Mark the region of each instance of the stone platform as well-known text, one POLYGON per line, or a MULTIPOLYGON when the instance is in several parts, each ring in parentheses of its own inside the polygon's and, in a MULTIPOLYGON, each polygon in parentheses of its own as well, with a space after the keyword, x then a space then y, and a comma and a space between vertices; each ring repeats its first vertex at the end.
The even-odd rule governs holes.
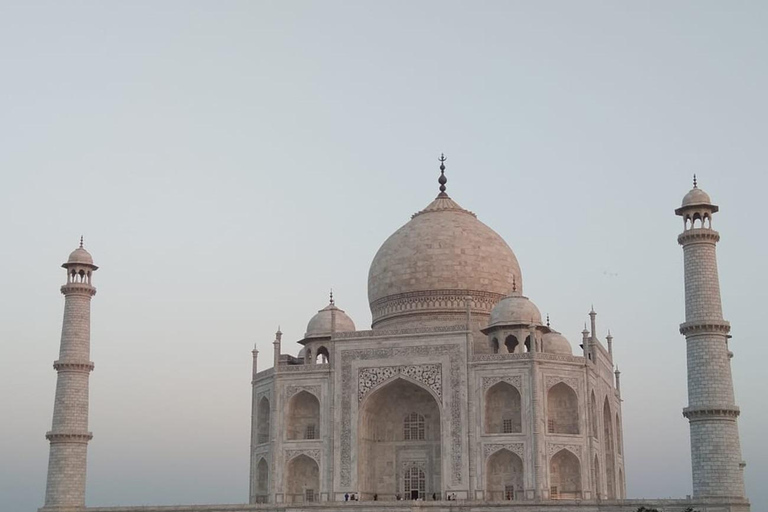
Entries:
POLYGON ((324 502, 297 504, 244 504, 105 507, 91 507, 74 509, 42 508, 37 512, 292 512, 334 512, 338 511, 351 512, 635 512, 641 507, 656 509, 660 512, 684 512, 690 507, 696 512, 750 512, 750 505, 747 500, 699 499, 634 499, 632 500, 583 500, 478 502, 474 501, 436 501, 324 502))

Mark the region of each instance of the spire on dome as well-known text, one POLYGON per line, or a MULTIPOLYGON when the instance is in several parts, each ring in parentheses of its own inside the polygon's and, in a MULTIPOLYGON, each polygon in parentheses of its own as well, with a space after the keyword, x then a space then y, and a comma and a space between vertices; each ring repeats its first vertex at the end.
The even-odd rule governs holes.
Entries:
POLYGON ((550 317, 548 313, 547 312, 546 319, 546 325, 549 329, 550 325, 550 317))
POLYGON ((697 178, 695 172, 693 175, 693 187, 694 189, 698 188, 697 185, 697 178))
POLYGON ((444 172, 445 168, 444 162, 447 160, 442 152, 439 160, 441 164, 439 168, 440 168, 441 174, 438 180, 440 187, 439 186, 440 193, 438 197, 443 197, 447 196, 446 192, 446 187, 447 179, 444 172))
POLYGON ((80 238, 80 243, 79 247, 82 248, 83 248, 84 238, 82 234, 80 238))
POLYGON ((335 305, 335 303, 333 295, 333 290, 331 287, 330 292, 330 299, 329 303, 332 305, 335 305))

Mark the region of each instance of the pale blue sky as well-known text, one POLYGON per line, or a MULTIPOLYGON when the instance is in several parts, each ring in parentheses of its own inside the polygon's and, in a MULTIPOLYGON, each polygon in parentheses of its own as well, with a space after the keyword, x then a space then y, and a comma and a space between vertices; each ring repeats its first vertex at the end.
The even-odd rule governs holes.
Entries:
POLYGON ((599 330, 611 328, 622 374, 628 493, 633 497, 682 497, 691 492, 685 381, 685 345, 676 328, 683 319, 682 252, 675 241, 683 223, 673 214, 695 173, 721 209, 713 225, 722 233, 719 255, 725 315, 733 324, 733 366, 749 495, 755 511, 768 509, 765 388, 768 351, 762 335, 768 286, 766 229, 761 214, 766 187, 768 107, 768 5, 763 2, 0 2, 0 214, 3 220, 0 265, 6 273, 0 320, 0 505, 7 511, 30 511, 42 506, 55 378, 51 363, 57 357, 62 310, 63 262, 82 234, 98 265, 93 313, 91 401, 88 495, 89 505, 247 502, 250 351, 256 341, 268 366, 274 330, 281 324, 287 352, 295 353, 309 317, 326 304, 328 287, 361 329, 371 324, 366 295, 367 268, 380 243, 437 194, 437 156, 446 152, 449 194, 503 236, 516 253, 525 276, 526 293, 575 346, 591 303, 597 308, 599 330))

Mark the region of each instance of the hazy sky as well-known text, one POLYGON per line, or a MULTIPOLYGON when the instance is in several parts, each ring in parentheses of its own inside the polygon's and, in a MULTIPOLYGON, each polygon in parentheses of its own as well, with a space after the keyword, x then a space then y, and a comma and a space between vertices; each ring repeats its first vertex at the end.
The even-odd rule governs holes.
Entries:
POLYGON ((591 304, 595 305, 600 333, 611 327, 622 378, 628 494, 632 497, 683 497, 691 492, 688 426, 680 411, 687 404, 685 346, 677 325, 683 321, 682 252, 675 239, 683 224, 672 212, 689 189, 693 172, 721 209, 713 221, 723 237, 718 250, 725 316, 732 324, 733 367, 748 492, 755 511, 768 510, 765 388, 768 347, 762 334, 768 288, 766 227, 760 212, 765 203, 768 160, 768 5, 764 2, 206 2, 0 2, 0 207, 5 293, 0 294, 0 504, 3 511, 32 511, 43 504, 50 428, 63 302, 58 289, 66 277, 60 266, 82 235, 98 266, 92 321, 91 431, 87 504, 244 503, 248 498, 251 349, 255 341, 262 352, 261 370, 270 365, 273 332, 282 325, 285 351, 295 354, 309 318, 326 303, 329 288, 362 330, 371 324, 366 292, 368 266, 382 241, 437 195, 438 154, 446 152, 449 194, 505 238, 519 258, 528 295, 576 347, 591 304))

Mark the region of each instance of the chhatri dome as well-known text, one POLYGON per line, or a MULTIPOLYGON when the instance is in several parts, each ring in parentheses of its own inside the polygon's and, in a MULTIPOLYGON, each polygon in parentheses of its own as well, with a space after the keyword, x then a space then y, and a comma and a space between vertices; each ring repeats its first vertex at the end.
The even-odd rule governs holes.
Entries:
POLYGON ((336 306, 331 291, 329 304, 324 308, 318 311, 309 321, 306 330, 304 339, 330 337, 332 333, 339 332, 350 332, 356 330, 355 324, 349 316, 342 310, 336 306))
POLYGON ((89 252, 83 248, 83 238, 81 235, 80 243, 79 247, 72 252, 69 256, 67 262, 61 266, 76 265, 84 265, 94 267, 94 271, 96 268, 93 262, 93 259, 89 252))
POLYGON ((453 325, 464 322, 466 311, 466 297, 472 297, 472 313, 486 318, 495 304, 510 293, 516 283, 518 289, 522 289, 522 276, 516 256, 504 240, 493 230, 477 219, 475 214, 462 208, 446 194, 445 158, 441 157, 440 193, 434 200, 386 240, 376 254, 370 268, 368 280, 368 294, 373 320, 373 328, 406 328, 418 325, 453 325))

